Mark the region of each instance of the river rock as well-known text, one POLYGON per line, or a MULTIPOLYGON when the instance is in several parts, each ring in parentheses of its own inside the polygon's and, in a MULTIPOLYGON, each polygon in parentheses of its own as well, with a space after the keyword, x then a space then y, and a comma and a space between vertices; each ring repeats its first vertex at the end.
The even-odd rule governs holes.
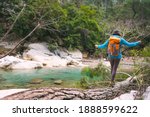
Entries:
POLYGON ((150 85, 146 90, 144 94, 143 95, 143 99, 146 100, 150 100, 150 85))
POLYGON ((54 81, 54 84, 60 85, 64 82, 61 80, 58 80, 54 81))
POLYGON ((66 59, 62 59, 62 58, 56 55, 55 55, 48 50, 47 45, 43 43, 39 44, 35 43, 36 44, 30 44, 29 47, 30 50, 29 50, 23 54, 23 57, 24 59, 36 61, 41 63, 45 66, 43 67, 54 67, 65 66, 67 65, 67 61, 66 59))
POLYGON ((33 61, 23 61, 25 62, 18 63, 14 65, 12 65, 11 69, 38 69, 43 67, 41 63, 33 61))
POLYGON ((44 43, 33 43, 28 45, 29 50, 30 49, 37 50, 37 51, 46 55, 53 56, 51 55, 55 55, 54 54, 50 52, 48 48, 48 44, 43 42, 44 43))
POLYGON ((86 58, 84 59, 88 58, 88 53, 86 52, 83 53, 83 58, 86 58))
POLYGON ((82 53, 78 50, 73 51, 69 52, 64 48, 60 48, 53 51, 55 52, 53 53, 48 50, 48 47, 46 43, 33 43, 35 44, 30 44, 28 48, 30 49, 22 55, 24 59, 36 61, 41 63, 45 66, 43 67, 58 67, 65 66, 69 65, 82 66, 81 61, 82 57, 82 53))
POLYGON ((7 80, 5 79, 0 76, 0 82, 7 80))
POLYGON ((1 59, 0 60, 0 68, 7 69, 29 69, 42 68, 43 67, 41 63, 33 61, 29 61, 20 59, 12 56, 7 56, 1 59))
POLYGON ((69 54, 71 58, 79 60, 82 60, 83 56, 82 58, 82 54, 80 50, 77 49, 73 51, 69 51, 69 54))
POLYGON ((5 46, 9 45, 8 44, 8 42, 1 42, 0 45, 0 47, 5 48, 5 46))
POLYGON ((43 79, 39 78, 35 78, 33 79, 28 83, 33 84, 41 84, 43 81, 43 79))
POLYGON ((5 84, 4 87, 7 88, 11 88, 16 87, 16 85, 11 83, 7 84, 5 84))
POLYGON ((61 57, 61 58, 65 58, 70 54, 66 52, 68 50, 64 49, 60 48, 62 49, 58 49, 54 50, 55 55, 57 55, 61 57))
POLYGON ((50 56, 43 53, 39 51, 31 49, 32 50, 30 50, 25 54, 24 55, 24 59, 28 59, 42 63, 45 67, 53 67, 62 66, 66 66, 67 62, 65 59, 62 59, 58 56, 50 56))
POLYGON ((121 95, 118 97, 114 98, 114 100, 134 100, 135 99, 137 94, 138 94, 138 91, 132 90, 131 89, 130 93, 126 93, 121 95))
POLYGON ((7 68, 6 69, 11 65, 17 63, 22 62, 22 60, 14 57, 12 56, 7 56, 1 59, 0 60, 0 68, 5 68, 3 69, 7 68))
POLYGON ((61 48, 54 50, 55 55, 57 55, 61 57, 61 58, 65 58, 70 57, 73 59, 77 60, 81 60, 83 58, 82 55, 81 51, 77 49, 73 51, 69 51, 64 48, 61 48))
POLYGON ((1 59, 0 60, 0 68, 7 69, 32 69, 39 68, 60 67, 64 67, 68 65, 80 66, 83 67, 83 65, 81 61, 82 57, 82 53, 78 50, 72 51, 70 52, 65 49, 66 48, 61 48, 54 51, 54 53, 50 52, 48 48, 48 44, 46 43, 33 43, 28 45, 28 49, 23 53, 23 59, 22 59, 15 57, 11 56, 7 56, 1 59))
POLYGON ((8 89, 6 90, 0 90, 0 98, 2 98, 9 95, 20 92, 29 90, 27 89, 8 89))
POLYGON ((24 52, 23 55, 23 59, 28 60, 42 61, 40 60, 43 59, 43 57, 47 57, 55 55, 48 50, 48 45, 45 43, 32 43, 34 44, 29 44, 28 47, 28 51, 24 52))

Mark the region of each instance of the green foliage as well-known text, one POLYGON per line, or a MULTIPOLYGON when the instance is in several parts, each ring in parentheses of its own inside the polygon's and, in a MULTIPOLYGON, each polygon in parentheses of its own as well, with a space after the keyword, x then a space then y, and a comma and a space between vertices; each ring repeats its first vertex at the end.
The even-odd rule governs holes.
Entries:
POLYGON ((150 45, 149 45, 145 47, 144 48, 141 52, 141 56, 146 57, 150 57, 150 45))
POLYGON ((120 74, 116 74, 115 79, 115 81, 119 82, 127 79, 129 76, 121 73, 120 74))
POLYGON ((80 80, 80 82, 78 82, 79 87, 85 88, 85 89, 89 88, 90 84, 89 86, 89 78, 87 77, 82 77, 80 80))
POLYGON ((49 50, 53 51, 57 49, 58 49, 58 44, 56 43, 52 43, 54 44, 49 44, 48 49, 49 47, 49 50))
POLYGON ((92 75, 91 79, 93 76, 101 76, 103 80, 104 79, 109 79, 110 77, 110 72, 108 68, 101 63, 99 64, 98 65, 96 68, 91 69, 91 77, 92 75))
MULTIPOLYGON (((15 32, 18 36, 23 37, 27 35, 37 24, 37 22, 41 22, 41 29, 37 30, 33 35, 35 38, 36 36, 38 40, 44 37, 49 36, 54 39, 57 44, 60 38, 63 42, 62 46, 72 49, 77 48, 83 51, 86 51, 90 53, 94 53, 95 49, 94 44, 99 41, 99 38, 103 35, 99 35, 99 33, 103 33, 103 30, 104 24, 100 24, 98 23, 102 20, 103 14, 102 10, 101 12, 97 7, 91 5, 87 5, 81 2, 80 7, 79 7, 75 1, 69 2, 64 2, 64 3, 57 0, 24 0, 24 2, 23 1, 19 0, 15 0, 11 4, 10 1, 5 2, 13 7, 11 7, 14 12, 9 12, 9 19, 12 23, 14 21, 17 15, 21 10, 23 8, 23 4, 25 3, 26 5, 25 9, 21 15, 18 19, 13 28, 13 32, 15 32), (17 6, 16 8, 12 6, 17 6)), ((51 39, 46 41, 51 42, 51 39)))
POLYGON ((140 55, 140 51, 133 49, 129 51, 129 55, 134 57, 138 57, 136 56, 140 55))
POLYGON ((100 21, 102 17, 101 16, 100 14, 98 17, 99 12, 97 8, 96 10, 95 7, 82 5, 81 4, 80 8, 74 6, 69 4, 70 5, 65 6, 65 8, 67 12, 67 21, 62 24, 64 25, 61 26, 63 30, 66 30, 64 38, 65 46, 68 47, 72 46, 74 48, 79 48, 80 50, 87 51, 93 53, 94 51, 94 45, 97 41, 98 43, 99 32, 102 32, 102 30, 98 24, 98 21, 100 21))
POLYGON ((130 56, 138 57, 139 56, 146 57, 150 57, 150 45, 145 46, 143 49, 137 50, 133 49, 129 51, 130 56))
POLYGON ((1 37, 4 31, 3 27, 4 26, 0 25, 0 35, 1 37))
POLYGON ((106 83, 105 81, 109 81, 107 80, 110 79, 110 72, 108 68, 101 63, 99 64, 98 65, 98 66, 94 68, 86 67, 82 69, 81 74, 84 76, 80 79, 80 83, 79 83, 81 87, 86 88, 88 88, 92 86, 99 86, 103 84, 103 82, 106 83))
POLYGON ((145 90, 150 84, 150 58, 148 57, 146 58, 142 61, 143 64, 138 65, 135 70, 135 72, 134 72, 137 77, 137 81, 136 79, 137 85, 138 87, 140 92, 142 93, 140 94, 143 94, 145 90))
MULTIPOLYGON (((51 42, 51 39, 55 39, 53 43, 58 43, 58 46, 63 46, 69 49, 73 49, 77 48, 90 54, 95 53, 95 56, 97 56, 99 51, 95 52, 94 44, 99 44, 99 41, 104 42, 107 38, 104 33, 111 33, 115 28, 120 29, 125 32, 127 38, 130 38, 134 36, 138 36, 142 32, 145 36, 149 31, 149 23, 150 9, 149 11, 150 2, 147 0, 132 0, 134 1, 128 0, 80 0, 39 0, 1 0, 0 5, 0 13, 1 17, 6 24, 12 24, 16 17, 23 7, 24 2, 26 5, 25 9, 15 24, 12 31, 22 38, 28 34, 35 26, 39 22, 42 24, 41 29, 38 29, 32 36, 40 40, 47 36, 51 37, 46 40, 47 42, 51 42), (60 38, 63 43, 60 45, 59 42, 60 38)), ((7 26, 0 29, 4 29, 4 31, 7 26)), ((135 41, 134 37, 132 41, 135 41)), ((103 53, 107 53, 104 50, 103 53)))

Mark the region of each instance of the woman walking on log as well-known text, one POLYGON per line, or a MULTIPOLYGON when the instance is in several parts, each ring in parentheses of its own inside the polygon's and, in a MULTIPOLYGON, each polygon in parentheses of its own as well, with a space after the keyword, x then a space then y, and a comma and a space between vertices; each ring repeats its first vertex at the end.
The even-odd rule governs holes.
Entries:
POLYGON ((120 62, 121 57, 122 59, 122 54, 120 49, 121 47, 121 45, 125 45, 129 47, 131 47, 139 45, 141 42, 142 41, 132 42, 128 42, 122 37, 120 32, 117 30, 113 32, 113 33, 105 43, 101 45, 95 45, 95 47, 100 49, 101 48, 106 48, 106 47, 108 48, 107 53, 108 51, 108 60, 110 61, 111 69, 111 81, 110 85, 112 86, 116 83, 114 82, 117 69, 120 62))

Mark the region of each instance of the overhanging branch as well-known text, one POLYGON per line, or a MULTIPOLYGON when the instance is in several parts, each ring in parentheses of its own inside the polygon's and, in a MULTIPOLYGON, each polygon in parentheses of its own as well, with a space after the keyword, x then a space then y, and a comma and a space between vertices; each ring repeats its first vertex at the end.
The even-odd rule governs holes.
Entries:
POLYGON ((40 27, 40 23, 38 23, 34 29, 26 36, 17 43, 16 46, 4 55, 1 57, 0 58, 1 59, 5 57, 11 53, 18 47, 20 46, 20 44, 24 42, 36 29, 40 27))

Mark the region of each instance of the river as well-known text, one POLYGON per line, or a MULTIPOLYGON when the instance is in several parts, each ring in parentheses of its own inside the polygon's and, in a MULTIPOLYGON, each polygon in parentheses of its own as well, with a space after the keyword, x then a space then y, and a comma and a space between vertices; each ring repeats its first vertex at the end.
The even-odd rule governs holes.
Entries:
POLYGON ((23 70, 0 70, 0 89, 20 88, 31 88, 48 87, 76 87, 76 82, 80 80, 81 76, 81 68, 75 68, 67 67, 65 68, 59 68, 41 69, 23 70), (54 83, 57 82, 63 82, 61 83, 54 83))

